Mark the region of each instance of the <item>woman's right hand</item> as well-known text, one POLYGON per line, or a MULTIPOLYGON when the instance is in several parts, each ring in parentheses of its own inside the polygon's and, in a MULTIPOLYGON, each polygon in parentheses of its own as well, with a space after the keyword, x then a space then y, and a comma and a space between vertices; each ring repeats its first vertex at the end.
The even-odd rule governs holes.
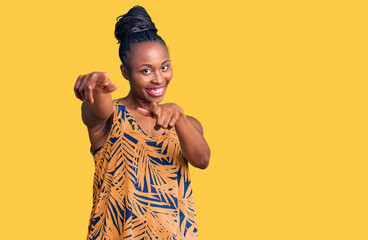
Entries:
POLYGON ((112 84, 110 80, 105 72, 94 72, 84 75, 80 75, 77 80, 74 87, 74 91, 77 98, 83 101, 86 100, 91 104, 95 101, 94 97, 96 93, 109 94, 116 90, 119 86, 118 84, 112 84))

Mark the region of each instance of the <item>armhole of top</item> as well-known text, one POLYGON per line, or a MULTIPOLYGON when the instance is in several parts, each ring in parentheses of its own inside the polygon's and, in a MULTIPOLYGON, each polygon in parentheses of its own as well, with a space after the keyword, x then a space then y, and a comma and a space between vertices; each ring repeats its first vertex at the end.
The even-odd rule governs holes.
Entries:
POLYGON ((92 147, 91 145, 90 151, 93 156, 94 156, 103 149, 105 148, 108 141, 111 137, 113 129, 113 127, 117 120, 116 120, 118 112, 119 103, 115 100, 113 100, 115 106, 114 106, 115 108, 112 121, 111 127, 110 129, 107 137, 106 140, 103 145, 92 152, 92 147))

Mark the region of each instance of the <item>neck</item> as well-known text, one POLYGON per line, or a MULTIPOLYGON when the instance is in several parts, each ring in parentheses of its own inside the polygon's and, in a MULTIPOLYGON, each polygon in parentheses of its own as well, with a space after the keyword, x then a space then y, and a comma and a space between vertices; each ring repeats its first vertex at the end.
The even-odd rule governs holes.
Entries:
POLYGON ((147 109, 149 109, 151 102, 143 101, 144 100, 137 98, 139 97, 134 96, 134 94, 130 91, 129 93, 124 99, 126 107, 130 108, 131 109, 135 109, 139 107, 147 109))

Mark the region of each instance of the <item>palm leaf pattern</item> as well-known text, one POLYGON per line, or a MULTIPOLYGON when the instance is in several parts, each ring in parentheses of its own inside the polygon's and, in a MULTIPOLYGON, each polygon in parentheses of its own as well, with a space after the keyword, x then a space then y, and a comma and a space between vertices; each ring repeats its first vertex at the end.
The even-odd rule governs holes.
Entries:
POLYGON ((179 141, 174 128, 167 131, 162 135, 156 138, 152 138, 146 135, 125 107, 115 102, 116 108, 112 127, 107 140, 102 148, 94 152, 95 168, 93 190, 93 205, 88 230, 88 240, 153 239, 179 240, 184 239, 198 239, 196 218, 188 164, 181 151, 179 141))

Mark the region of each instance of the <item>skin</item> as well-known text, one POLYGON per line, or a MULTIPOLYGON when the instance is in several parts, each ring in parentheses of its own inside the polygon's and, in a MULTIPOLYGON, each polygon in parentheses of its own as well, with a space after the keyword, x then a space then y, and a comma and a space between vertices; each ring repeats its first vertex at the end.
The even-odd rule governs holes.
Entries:
MULTIPOLYGON (((210 150, 206 141, 203 136, 203 129, 199 121, 192 117, 186 116, 183 109, 174 103, 159 104, 164 99, 165 92, 159 96, 153 96, 148 92, 161 87, 166 91, 168 85, 172 78, 173 73, 167 48, 160 42, 144 42, 135 44, 127 54, 125 61, 128 66, 121 66, 121 71, 124 78, 130 82, 130 93, 124 98, 116 100, 125 106, 146 134, 152 137, 160 136, 168 129, 175 127, 180 143, 183 155, 192 166, 202 169, 206 169, 209 163, 210 150)), ((115 109, 111 95, 119 86, 111 82, 106 73, 98 72, 95 72, 79 76, 75 84, 74 90, 76 97, 82 100, 82 120, 87 127, 93 151, 105 143, 112 125, 112 120, 115 109)))

